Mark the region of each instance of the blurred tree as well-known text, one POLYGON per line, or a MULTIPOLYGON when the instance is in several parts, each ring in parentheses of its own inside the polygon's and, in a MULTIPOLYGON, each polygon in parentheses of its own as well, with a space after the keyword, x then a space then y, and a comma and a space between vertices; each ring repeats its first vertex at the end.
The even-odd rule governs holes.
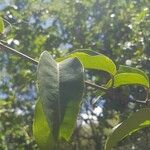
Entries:
MULTIPOLYGON (((56 58, 63 56, 67 53, 77 49, 91 49, 101 53, 105 54, 115 61, 116 65, 123 64, 143 69, 149 76, 150 64, 149 53, 150 41, 150 5, 149 0, 99 0, 32 0, 1 0, 0 5, 1 15, 5 20, 5 30, 4 34, 0 36, 4 43, 38 60, 41 52, 47 50, 56 58)), ((34 105, 36 97, 36 66, 20 58, 4 52, 0 52, 0 102, 7 102, 9 103, 1 106, 0 117, 0 149, 38 149, 32 138, 31 128, 34 105)), ((100 98, 95 107, 91 105, 96 94, 87 88, 87 94, 84 98, 86 102, 83 106, 81 113, 88 114, 88 118, 84 118, 78 120, 78 126, 72 140, 73 149, 103 149, 104 142, 111 129, 120 121, 128 116, 131 112, 143 106, 133 103, 134 99, 144 99, 145 94, 140 87, 121 87, 100 98), (96 106, 101 106, 103 112, 97 115, 92 114, 96 106), (91 122, 93 116, 95 116, 97 121, 96 125, 91 122), (83 130, 88 125, 88 130, 83 130), (93 135, 89 134, 90 131, 93 135)), ((136 135, 121 143, 119 149, 141 149, 145 144, 149 150, 150 145, 148 139, 149 135, 146 129, 136 135)), ((105 84, 109 77, 102 72, 97 72, 92 70, 87 72, 87 78, 98 84, 105 84)))

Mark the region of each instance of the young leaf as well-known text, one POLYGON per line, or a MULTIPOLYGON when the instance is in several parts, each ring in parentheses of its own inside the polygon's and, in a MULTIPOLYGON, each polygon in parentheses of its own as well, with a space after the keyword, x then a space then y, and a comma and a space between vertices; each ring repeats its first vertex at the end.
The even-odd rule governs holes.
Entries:
POLYGON ((61 138, 69 139, 73 131, 77 117, 79 109, 79 106, 82 98, 84 87, 83 72, 83 68, 80 62, 77 58, 70 58, 65 60, 58 63, 54 60, 48 52, 43 52, 41 55, 38 66, 38 76, 39 90, 39 94, 43 108, 43 110, 46 116, 49 127, 51 129, 54 140, 57 140, 58 136, 61 138))
MULTIPOLYGON (((92 69, 101 70, 107 72, 112 75, 115 75, 116 73, 116 66, 112 60, 106 56, 102 54, 93 52, 94 51, 85 50, 83 51, 77 51, 72 53, 68 56, 64 58, 63 59, 70 57, 76 57, 80 60, 84 67, 84 68, 88 69, 92 69)), ((58 61, 61 60, 61 59, 58 59, 58 61)))
POLYGON ((0 33, 2 33, 4 29, 4 23, 2 18, 0 16, 0 33))
POLYGON ((149 82, 145 76, 137 73, 122 73, 118 74, 114 76, 114 86, 115 88, 120 86, 125 85, 136 84, 141 85, 145 87, 149 88, 149 82))
POLYGON ((124 138, 130 135, 136 131, 137 131, 145 127, 146 127, 150 126, 150 108, 144 108, 134 113, 126 120, 120 124, 116 126, 111 134, 108 138, 105 145, 105 150, 111 150, 112 147, 117 145, 117 142, 121 141, 124 138))
POLYGON ((140 74, 145 77, 145 80, 146 78, 149 83, 149 79, 146 73, 145 74, 142 70, 128 66, 120 65, 118 71, 117 70, 118 75, 120 73, 136 73, 140 74))

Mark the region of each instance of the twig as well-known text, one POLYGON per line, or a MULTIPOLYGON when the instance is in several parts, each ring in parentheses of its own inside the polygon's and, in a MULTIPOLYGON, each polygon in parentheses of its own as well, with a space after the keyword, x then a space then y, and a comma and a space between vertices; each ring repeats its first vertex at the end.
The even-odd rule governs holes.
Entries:
POLYGON ((2 18, 4 22, 8 23, 10 27, 11 29, 12 27, 11 23, 4 18, 2 18))
POLYGON ((106 91, 108 89, 104 87, 96 84, 94 83, 88 82, 90 81, 85 81, 85 84, 97 89, 102 89, 100 90, 106 91))
MULTIPOLYGON (((17 51, 17 50, 14 49, 8 46, 3 44, 3 43, 0 42, 0 50, 2 50, 8 52, 9 52, 18 56, 22 58, 27 60, 36 65, 38 65, 38 61, 30 57, 29 56, 17 51)), ((96 84, 92 83, 88 81, 85 81, 85 84, 88 86, 90 86, 94 88, 104 90, 104 91, 108 89, 107 88, 100 86, 96 84)))
POLYGON ((0 50, 5 50, 3 51, 9 52, 18 56, 22 58, 27 60, 36 65, 38 64, 38 61, 37 61, 30 57, 12 48, 8 46, 7 46, 0 42, 0 50))

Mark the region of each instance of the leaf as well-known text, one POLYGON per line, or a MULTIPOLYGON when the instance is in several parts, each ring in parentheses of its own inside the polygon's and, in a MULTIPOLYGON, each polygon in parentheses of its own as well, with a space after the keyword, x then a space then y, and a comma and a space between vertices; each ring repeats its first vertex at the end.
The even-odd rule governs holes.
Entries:
POLYGON ((39 99, 36 104, 35 109, 33 123, 33 134, 37 143, 39 148, 42 150, 47 149, 47 150, 51 148, 52 150, 54 146, 54 144, 52 134, 52 132, 48 125, 45 115, 43 111, 42 105, 39 99))
POLYGON ((146 78, 149 83, 149 79, 146 73, 145 74, 142 70, 135 68, 131 67, 122 65, 120 65, 118 70, 117 73, 136 73, 141 74, 144 78, 145 76, 145 80, 146 78))
MULTIPOLYGON (((149 88, 149 81, 146 75, 141 73, 119 73, 114 76, 113 87, 116 88, 120 86, 137 84, 138 85, 145 86, 143 87, 149 88)), ((111 87, 112 83, 112 79, 110 80, 109 81, 106 86, 107 88, 111 87)))
POLYGON ((80 60, 84 67, 84 68, 88 69, 92 69, 101 70, 107 72, 112 75, 115 75, 116 73, 116 66, 112 60, 106 56, 102 54, 88 50, 81 51, 80 49, 80 51, 76 51, 72 53, 68 56, 64 58, 60 59, 57 60, 59 61, 63 59, 65 59, 69 57, 76 57, 80 60))
POLYGON ((1 34, 4 30, 4 23, 2 18, 0 16, 0 32, 1 34))
POLYGON ((121 141, 121 140, 135 132, 143 128, 150 126, 150 108, 144 108, 134 113, 126 120, 120 124, 116 126, 111 134, 108 138, 105 145, 105 150, 112 150, 110 149, 114 146, 116 146, 117 142, 121 141))
POLYGON ((82 98, 84 87, 83 72, 83 68, 80 62, 77 58, 70 58, 65 60, 58 63, 54 60, 53 59, 49 53, 45 51, 41 55, 38 66, 38 72, 39 94, 40 98, 43 108, 43 110, 46 116, 49 127, 51 130, 55 141, 57 141, 57 137, 64 138, 67 140, 69 139, 73 131, 77 117, 79 109, 79 106, 82 98))
POLYGON ((114 76, 114 86, 115 88, 120 86, 127 85, 136 84, 141 85, 145 87, 149 88, 149 83, 147 79, 148 78, 144 78, 146 77, 142 75, 137 73, 121 73, 114 76))

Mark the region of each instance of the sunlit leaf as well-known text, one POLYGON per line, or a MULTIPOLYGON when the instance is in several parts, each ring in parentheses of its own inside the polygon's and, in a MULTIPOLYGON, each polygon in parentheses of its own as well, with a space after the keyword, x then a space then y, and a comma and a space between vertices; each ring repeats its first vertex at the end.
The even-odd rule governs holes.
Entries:
POLYGON ((77 51, 70 54, 70 55, 64 58, 72 57, 76 57, 80 60, 84 67, 84 68, 88 69, 92 69, 101 70, 106 72, 112 75, 115 75, 116 73, 116 66, 112 60, 106 56, 102 54, 87 50, 81 51, 82 50, 78 51, 77 51))
MULTIPOLYGON (((147 88, 149 88, 149 80, 146 74, 142 71, 138 69, 134 69, 130 67, 128 67, 122 66, 118 71, 118 72, 114 77, 113 86, 114 88, 125 85, 139 85, 143 86, 147 88)), ((112 80, 111 80, 107 83, 106 87, 110 87, 112 83, 112 80)))
POLYGON ((144 86, 145 87, 149 87, 149 83, 147 79, 148 78, 144 78, 146 77, 142 75, 137 73, 121 73, 114 76, 114 86, 115 88, 120 86, 127 85, 135 84, 144 86))
POLYGON ((146 127, 150 126, 150 108, 144 108, 134 113, 126 120, 120 124, 115 127, 114 128, 111 134, 108 138, 105 145, 105 150, 111 150, 112 147, 116 146, 118 142, 122 140, 124 138, 130 135, 136 131, 137 131, 145 127, 146 127))
POLYGON ((146 78, 149 83, 149 79, 146 73, 139 69, 128 66, 120 65, 118 70, 117 73, 136 73, 141 74, 144 78, 145 76, 145 80, 146 78))
POLYGON ((4 30, 4 23, 2 18, 0 16, 0 32, 1 34, 4 30))
POLYGON ((42 105, 39 99, 37 103, 36 103, 34 115, 33 124, 33 134, 40 150, 48 149, 52 148, 53 149, 55 143, 53 141, 52 132, 48 125, 45 115, 43 111, 42 105))

